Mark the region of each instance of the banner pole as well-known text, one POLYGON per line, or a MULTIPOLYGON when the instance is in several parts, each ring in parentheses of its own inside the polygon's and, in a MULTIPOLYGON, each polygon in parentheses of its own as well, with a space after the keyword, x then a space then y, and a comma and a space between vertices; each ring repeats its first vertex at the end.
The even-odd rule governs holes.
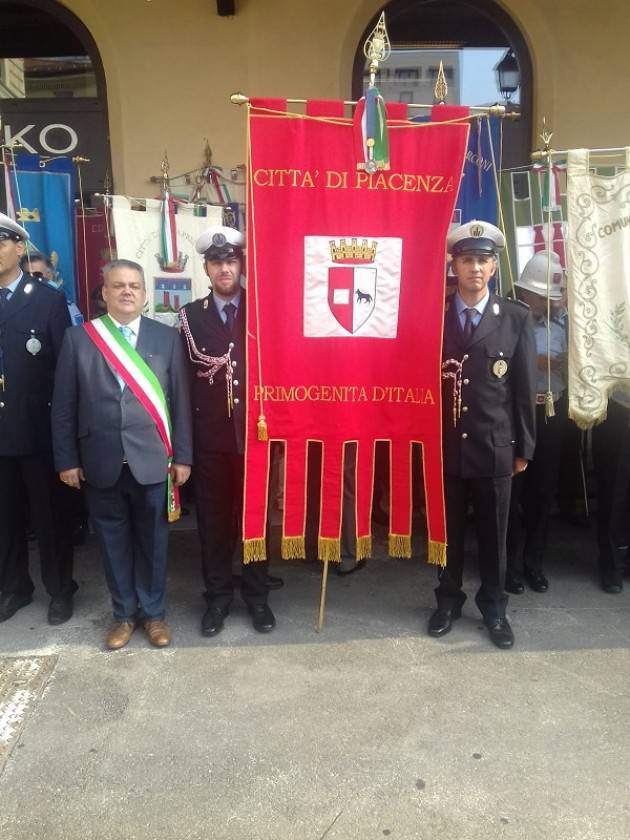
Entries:
POLYGON ((322 632, 324 624, 327 585, 329 561, 327 557, 323 562, 324 562, 321 585, 319 614, 318 619, 317 632, 322 632))

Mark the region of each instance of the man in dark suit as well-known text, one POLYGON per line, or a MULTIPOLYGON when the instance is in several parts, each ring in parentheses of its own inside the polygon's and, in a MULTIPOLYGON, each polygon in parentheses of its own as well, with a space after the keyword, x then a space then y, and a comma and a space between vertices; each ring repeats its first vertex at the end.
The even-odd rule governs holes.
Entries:
POLYGON ((84 480, 89 512, 102 549, 106 577, 113 604, 114 622, 105 643, 112 650, 127 645, 138 620, 144 627, 150 642, 160 648, 170 644, 170 629, 164 621, 166 569, 168 541, 167 496, 169 471, 173 485, 180 486, 188 479, 192 460, 191 416, 187 374, 182 346, 176 330, 140 315, 146 300, 145 279, 140 265, 127 260, 113 260, 104 269, 103 297, 107 305, 107 315, 88 324, 70 329, 64 338, 55 383, 52 414, 55 461, 61 480, 77 489, 84 480), (170 457, 152 406, 162 406, 168 427, 170 418, 170 457))
POLYGON ((18 610, 31 602, 34 587, 28 569, 27 521, 30 511, 38 542, 43 583, 51 599, 48 611, 48 623, 61 624, 72 616, 72 597, 76 587, 72 579, 72 557, 71 534, 53 465, 50 425, 50 409, 55 368, 64 333, 70 322, 65 297, 22 271, 19 264, 29 237, 27 231, 0 212, 0 593, 0 622, 11 618, 18 610))
MULTIPOLYGON (((195 468, 193 475, 207 607, 200 625, 204 636, 214 636, 222 630, 233 597, 232 558, 239 544, 243 497, 245 417, 245 367, 246 291, 241 286, 243 237, 238 230, 222 226, 212 226, 196 242, 196 249, 204 258, 204 267, 212 288, 208 296, 186 305, 180 312, 183 339, 190 362, 192 389, 195 468)), ((275 618, 267 603, 267 563, 253 562, 242 566, 241 594, 252 616, 254 628, 259 632, 270 632, 275 627, 275 618)))
POLYGON ((472 502, 478 545, 478 558, 481 583, 475 599, 493 643, 502 648, 511 648, 515 640, 505 613, 508 599, 504 591, 506 560, 506 538, 512 476, 525 470, 535 451, 536 347, 529 308, 519 302, 503 299, 489 292, 488 285, 497 268, 496 250, 506 245, 501 231, 487 222, 472 221, 452 231, 447 240, 458 288, 447 309, 444 327, 442 376, 443 454, 448 549, 446 566, 440 570, 436 595, 438 607, 429 620, 428 633, 438 638, 449 632, 467 597, 462 590, 465 527, 468 505, 472 502))

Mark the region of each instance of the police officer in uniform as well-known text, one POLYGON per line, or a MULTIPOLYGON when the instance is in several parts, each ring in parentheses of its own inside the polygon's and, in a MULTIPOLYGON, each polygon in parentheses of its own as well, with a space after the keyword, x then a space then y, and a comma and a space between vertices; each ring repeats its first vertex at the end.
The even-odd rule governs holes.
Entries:
POLYGON ((548 522, 558 481, 558 475, 563 439, 567 423, 567 403, 565 397, 567 382, 567 337, 564 325, 554 317, 553 305, 557 305, 563 297, 562 286, 563 271, 558 255, 543 250, 533 256, 525 266, 521 276, 514 284, 519 298, 531 308, 537 351, 536 436, 535 454, 527 470, 513 478, 507 545, 507 568, 505 588, 509 593, 522 594, 525 579, 532 590, 540 593, 548 591, 549 585, 543 569, 547 542, 548 522), (547 393, 549 387, 554 406, 554 416, 548 418, 546 409, 547 393), (549 259, 552 269, 549 293, 547 280, 549 259), (549 294, 551 318, 547 320, 549 294), (548 345, 551 377, 548 376, 548 345), (521 507, 524 528, 521 527, 521 507))
POLYGON ((536 350, 530 312, 525 305, 498 297, 487 288, 497 266, 496 251, 506 245, 502 232, 492 224, 474 220, 451 231, 447 242, 457 280, 457 290, 445 314, 442 373, 443 457, 448 549, 446 566, 440 570, 436 592, 437 606, 429 621, 428 633, 439 638, 451 630, 453 620, 459 618, 466 596, 462 590, 465 527, 468 505, 472 503, 478 546, 478 561, 481 583, 475 599, 493 643, 501 648, 511 648, 515 638, 505 614, 508 599, 504 591, 506 564, 506 538, 512 476, 525 470, 535 451, 536 350))
MULTIPOLYGON (((196 250, 203 255, 205 271, 210 281, 210 295, 188 304, 180 310, 181 329, 190 366, 193 413, 193 448, 195 463, 193 475, 207 607, 200 625, 204 636, 214 636, 222 630, 234 593, 232 559, 240 538, 244 472, 246 291, 241 285, 244 238, 238 230, 218 225, 207 229, 196 242, 196 250)), ((270 632, 275 627, 275 618, 267 603, 268 589, 267 563, 242 564, 241 594, 252 616, 254 629, 260 632, 270 632)))
POLYGON ((63 336, 70 320, 64 295, 20 270, 20 261, 29 237, 27 231, 4 214, 0 214, 0 622, 9 619, 21 608, 31 603, 34 586, 28 571, 27 520, 29 509, 38 542, 43 583, 51 599, 48 611, 48 623, 61 624, 72 616, 72 597, 76 588, 72 578, 71 530, 63 498, 63 488, 53 470, 50 412, 55 367, 63 336))

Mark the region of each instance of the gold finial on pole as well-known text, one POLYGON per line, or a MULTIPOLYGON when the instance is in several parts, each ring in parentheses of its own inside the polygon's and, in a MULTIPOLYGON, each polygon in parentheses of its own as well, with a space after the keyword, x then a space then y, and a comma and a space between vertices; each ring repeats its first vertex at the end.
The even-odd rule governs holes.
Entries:
POLYGON ((434 88, 434 97, 437 103, 444 104, 448 94, 448 85, 446 79, 442 60, 440 60, 439 68, 436 81, 434 88))
POLYGON ((112 181, 110 172, 108 167, 105 173, 103 185, 104 193, 106 196, 110 194, 112 186, 112 181))
POLYGON ((236 92, 230 96, 230 100, 233 104, 241 106, 249 102, 249 98, 241 92, 236 92))
POLYGON ((542 122, 542 130, 540 135, 539 135, 543 143, 543 152, 548 153, 551 151, 550 142, 554 134, 548 130, 546 124, 546 119, 543 115, 542 122))
POLYGON ((370 76, 369 87, 375 87, 375 78, 379 67, 379 63, 386 61, 391 53, 391 45, 386 27, 385 17, 385 13, 382 12, 376 25, 364 43, 364 54, 369 63, 369 72, 370 76))
POLYGON ((170 166, 167 154, 167 150, 165 150, 163 159, 161 163, 162 179, 162 189, 163 193, 167 193, 169 186, 169 166, 170 166))

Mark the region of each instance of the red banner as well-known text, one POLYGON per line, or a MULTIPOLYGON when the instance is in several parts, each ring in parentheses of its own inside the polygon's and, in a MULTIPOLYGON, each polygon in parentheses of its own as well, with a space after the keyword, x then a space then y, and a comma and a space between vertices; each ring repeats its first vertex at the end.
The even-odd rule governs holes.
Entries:
POLYGON ((357 441, 355 508, 358 558, 371 553, 371 513, 375 441, 390 442, 390 555, 410 557, 412 504, 411 471, 412 442, 422 443, 430 562, 444 563, 446 542, 442 475, 440 377, 445 271, 445 239, 458 191, 468 134, 467 110, 436 109, 433 114, 455 122, 410 123, 400 106, 388 111, 390 169, 371 173, 357 170, 357 134, 362 130, 344 117, 341 103, 308 103, 306 114, 287 114, 283 100, 256 100, 249 109, 248 228, 248 393, 244 535, 246 561, 264 559, 270 440, 285 442, 285 491, 282 556, 304 557, 307 442, 323 442, 319 554, 322 559, 337 560, 340 556, 344 443, 357 441))

